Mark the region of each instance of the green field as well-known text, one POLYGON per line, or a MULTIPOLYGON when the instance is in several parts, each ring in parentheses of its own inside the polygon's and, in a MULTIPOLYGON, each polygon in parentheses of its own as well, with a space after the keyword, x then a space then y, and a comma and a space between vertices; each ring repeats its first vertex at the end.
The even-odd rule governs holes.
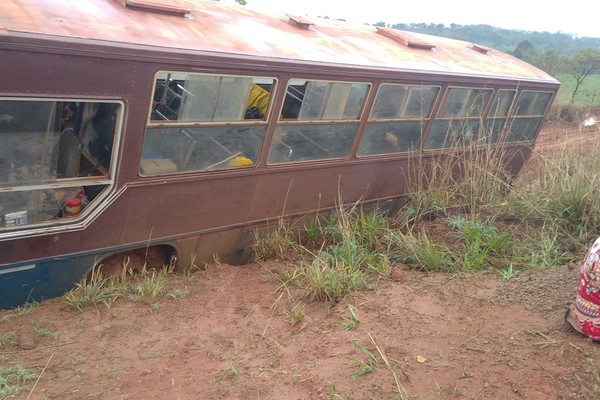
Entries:
MULTIPOLYGON (((600 106, 600 75, 590 75, 584 80, 583 84, 579 89, 575 99, 575 104, 583 106, 587 106, 591 107, 596 106, 600 106)), ((562 104, 567 104, 570 102, 572 93, 575 87, 575 81, 573 77, 568 74, 557 74, 556 78, 561 82, 561 87, 556 98, 555 103, 562 104)))

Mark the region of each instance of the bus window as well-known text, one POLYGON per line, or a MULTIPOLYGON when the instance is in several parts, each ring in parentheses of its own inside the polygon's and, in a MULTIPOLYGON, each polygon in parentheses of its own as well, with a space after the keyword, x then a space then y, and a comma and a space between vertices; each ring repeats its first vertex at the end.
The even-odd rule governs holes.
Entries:
POLYGON ((276 79, 265 77, 214 75, 178 72, 159 72, 156 76, 153 102, 145 135, 140 170, 141 176, 153 176, 198 171, 206 171, 253 166, 256 162, 266 128, 266 118, 270 104, 270 94, 276 79))
POLYGON ((338 82, 324 81, 308 81, 294 79, 289 82, 280 119, 275 131, 268 158, 270 164, 289 162, 341 158, 347 156, 356 132, 359 118, 363 108, 365 99, 370 85, 366 83, 338 82))
POLYGON ((505 124, 511 106, 516 95, 516 90, 499 90, 496 95, 484 124, 484 129, 477 141, 481 144, 491 144, 496 143, 501 133, 502 128, 505 124))
POLYGON ((274 82, 273 78, 214 75, 174 72, 161 72, 156 75, 153 103, 152 107, 151 120, 186 122, 193 122, 240 121, 246 119, 258 119, 265 120, 270 101, 270 92, 274 82))
POLYGON ((11 98, 0 100, 0 141, 2 145, 0 152, 0 208, 1 228, 35 224, 77 215, 110 184, 110 164, 120 104, 103 102, 38 100, 11 98))
POLYGON ((357 152, 359 156, 379 154, 385 154, 414 151, 419 149, 422 134, 430 118, 433 105, 440 90, 439 86, 419 86, 388 84, 384 84, 379 87, 375 102, 357 152))
POLYGON ((539 130, 553 94, 551 92, 523 91, 520 95, 514 108, 511 119, 508 124, 504 138, 504 142, 532 141, 539 130))
POLYGON ((454 88, 448 89, 444 102, 441 107, 438 116, 432 125, 424 145, 424 149, 434 149, 465 146, 469 145, 479 132, 480 124, 480 120, 491 97, 493 89, 467 88, 454 88))

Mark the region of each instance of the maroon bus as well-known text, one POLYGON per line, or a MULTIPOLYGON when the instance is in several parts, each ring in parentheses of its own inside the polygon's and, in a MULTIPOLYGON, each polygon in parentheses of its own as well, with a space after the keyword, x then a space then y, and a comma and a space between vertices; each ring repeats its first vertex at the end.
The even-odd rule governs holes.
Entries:
POLYGON ((436 158, 462 147, 499 148, 512 150, 506 165, 515 175, 529 155, 541 125, 560 84, 553 77, 509 55, 471 43, 371 26, 354 26, 328 21, 311 22, 299 16, 262 14, 243 7, 227 7, 213 1, 139 0, 3 0, 0 5, 0 65, 3 82, 0 93, 0 308, 62 295, 95 266, 117 264, 126 256, 159 265, 173 258, 180 270, 215 258, 234 265, 247 261, 254 232, 267 230, 277 220, 291 224, 319 211, 357 202, 390 206, 409 192, 406 180, 413 161, 436 158))

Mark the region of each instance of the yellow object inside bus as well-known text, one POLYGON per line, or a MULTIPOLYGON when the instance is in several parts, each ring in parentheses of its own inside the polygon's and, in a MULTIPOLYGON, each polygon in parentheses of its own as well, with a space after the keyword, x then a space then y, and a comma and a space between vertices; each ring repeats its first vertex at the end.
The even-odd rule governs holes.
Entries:
POLYGON ((248 98, 247 109, 249 109, 252 107, 256 107, 263 116, 267 110, 269 102, 270 93, 256 84, 253 84, 248 98))

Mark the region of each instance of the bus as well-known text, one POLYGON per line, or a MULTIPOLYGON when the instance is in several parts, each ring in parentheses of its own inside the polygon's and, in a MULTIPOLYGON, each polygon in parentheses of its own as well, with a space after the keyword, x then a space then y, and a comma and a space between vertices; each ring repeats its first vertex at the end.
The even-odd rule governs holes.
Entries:
POLYGON ((438 158, 464 148, 510 149, 505 167, 516 175, 529 156, 559 84, 552 76, 512 56, 473 43, 367 25, 357 26, 329 20, 308 21, 306 17, 264 12, 202 0, 3 0, 0 4, 0 68, 3 83, 0 89, 0 309, 63 295, 95 267, 120 268, 126 258, 133 265, 157 266, 171 261, 178 271, 215 259, 235 266, 248 262, 256 235, 270 230, 276 220, 292 225, 341 205, 358 203, 391 209, 409 194, 408 173, 427 174, 426 169, 414 171, 414 161, 438 158))

